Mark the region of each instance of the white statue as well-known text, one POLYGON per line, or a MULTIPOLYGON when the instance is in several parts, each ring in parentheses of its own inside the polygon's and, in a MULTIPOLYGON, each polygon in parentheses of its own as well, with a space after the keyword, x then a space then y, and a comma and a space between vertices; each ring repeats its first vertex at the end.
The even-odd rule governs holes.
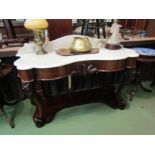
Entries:
POLYGON ((120 29, 121 26, 117 23, 117 19, 114 19, 113 23, 110 30, 110 33, 112 33, 111 36, 107 42, 109 44, 116 44, 116 45, 120 43, 121 38, 120 29))

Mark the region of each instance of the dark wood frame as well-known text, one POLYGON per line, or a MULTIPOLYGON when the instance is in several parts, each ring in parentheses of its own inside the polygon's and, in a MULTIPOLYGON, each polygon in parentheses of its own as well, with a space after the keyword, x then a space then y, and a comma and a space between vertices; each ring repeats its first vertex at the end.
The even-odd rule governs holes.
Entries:
POLYGON ((18 70, 18 76, 22 79, 23 89, 27 95, 31 100, 32 104, 36 105, 36 110, 34 114, 33 119, 37 127, 40 127, 49 122, 53 119, 56 112, 64 108, 77 105, 84 103, 89 103, 95 100, 99 101, 103 101, 103 97, 105 99, 107 104, 113 108, 125 109, 125 103, 121 96, 121 93, 124 87, 125 83, 127 79, 127 74, 128 70, 134 69, 136 65, 136 57, 132 57, 134 58, 129 58, 120 60, 116 60, 112 61, 111 60, 101 61, 87 61, 77 62, 67 65, 59 67, 53 68, 38 69, 22 70, 18 70), (43 88, 41 86, 41 81, 47 81, 52 80, 61 79, 68 76, 76 76, 78 75, 83 76, 96 74, 101 73, 107 73, 117 72, 122 71, 122 79, 116 92, 116 88, 110 84, 104 87, 100 88, 81 89, 79 92, 73 90, 75 89, 68 90, 68 93, 50 97, 45 96, 43 88), (107 94, 103 96, 103 92, 107 92, 107 94))

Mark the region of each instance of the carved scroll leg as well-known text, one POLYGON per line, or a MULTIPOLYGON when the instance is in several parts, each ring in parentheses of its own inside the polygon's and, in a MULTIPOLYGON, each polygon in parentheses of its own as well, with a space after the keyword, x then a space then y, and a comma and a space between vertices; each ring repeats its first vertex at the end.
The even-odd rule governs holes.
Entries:
POLYGON ((43 93, 42 86, 40 81, 34 81, 32 84, 32 88, 31 103, 34 104, 36 107, 36 112, 34 114, 33 119, 37 127, 42 127, 46 122, 46 115, 45 104, 44 102, 45 98, 43 93))
POLYGON ((33 119, 37 127, 40 127, 44 125, 45 123, 45 109, 43 103, 42 97, 37 93, 37 88, 38 84, 37 86, 38 83, 35 81, 31 82, 22 82, 23 89, 25 93, 25 94, 30 100, 32 104, 36 106, 36 111, 33 117, 33 119))
POLYGON ((32 93, 31 103, 35 105, 37 108, 33 118, 35 123, 37 127, 42 127, 45 123, 45 109, 43 104, 42 99, 39 95, 34 93, 33 95, 32 93))

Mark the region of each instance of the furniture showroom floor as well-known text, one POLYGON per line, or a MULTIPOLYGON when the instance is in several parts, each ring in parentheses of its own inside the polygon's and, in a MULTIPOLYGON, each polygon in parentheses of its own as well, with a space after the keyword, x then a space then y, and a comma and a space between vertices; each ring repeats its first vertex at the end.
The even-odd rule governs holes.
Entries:
MULTIPOLYGON (((11 129, 4 119, 0 113, 0 134, 3 135, 21 135, 21 134, 25 135, 29 134, 30 135, 71 135, 143 135, 145 134, 150 135, 155 134, 155 87, 152 93, 145 92, 138 87, 135 96, 131 102, 128 101, 126 109, 124 110, 113 109, 102 103, 95 103, 78 106, 65 109, 57 113, 57 114, 53 121, 41 128, 37 128, 33 122, 32 117, 35 108, 30 103, 28 99, 19 103, 16 106, 10 107, 5 106, 5 108, 10 117, 16 114, 14 119, 15 123, 15 128, 11 129)), ((127 91, 126 89, 124 94, 128 99, 127 91)))

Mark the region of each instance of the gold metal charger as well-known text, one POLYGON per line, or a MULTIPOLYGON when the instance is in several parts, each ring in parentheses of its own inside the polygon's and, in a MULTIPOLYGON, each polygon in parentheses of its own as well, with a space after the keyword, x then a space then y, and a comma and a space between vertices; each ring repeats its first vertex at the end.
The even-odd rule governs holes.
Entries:
POLYGON ((92 48, 91 51, 83 52, 76 52, 72 51, 68 48, 62 48, 60 49, 59 49, 55 52, 58 54, 64 56, 68 56, 79 55, 88 54, 92 54, 99 53, 99 48, 92 48))

